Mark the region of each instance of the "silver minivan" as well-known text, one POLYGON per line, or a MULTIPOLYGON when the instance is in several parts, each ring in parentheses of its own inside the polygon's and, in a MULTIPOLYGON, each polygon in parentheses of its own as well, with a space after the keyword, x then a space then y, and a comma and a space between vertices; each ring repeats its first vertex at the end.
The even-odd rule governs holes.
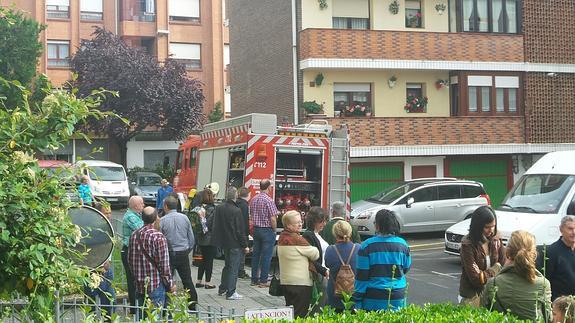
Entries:
POLYGON ((388 209, 394 212, 400 225, 402 233, 443 231, 452 225, 467 218, 477 207, 490 204, 490 200, 481 183, 475 181, 461 180, 453 178, 430 178, 426 179, 419 179, 400 183, 364 200, 352 203, 351 224, 355 225, 361 235, 375 235, 375 214, 382 209, 388 209))

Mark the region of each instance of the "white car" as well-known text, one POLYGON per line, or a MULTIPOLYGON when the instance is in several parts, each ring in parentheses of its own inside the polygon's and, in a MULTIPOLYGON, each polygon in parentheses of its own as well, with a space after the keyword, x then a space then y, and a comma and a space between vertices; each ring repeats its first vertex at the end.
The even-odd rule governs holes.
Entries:
MULTIPOLYGON (((561 218, 567 214, 573 215, 575 211, 575 163, 575 151, 566 151, 549 153, 536 162, 519 180, 507 195, 496 211, 498 233, 505 245, 514 230, 524 230, 533 234, 536 239, 537 246, 548 245, 556 241, 560 237, 559 226, 561 218)), ((445 253, 459 255, 460 244, 461 240, 468 232, 470 220, 466 220, 452 226, 445 231, 445 253)))
POLYGON ((351 219, 350 223, 358 227, 358 232, 362 235, 375 235, 375 214, 382 209, 392 210, 396 214, 402 233, 425 232, 442 231, 454 224, 468 217, 477 207, 489 204, 489 198, 480 182, 460 180, 453 178, 428 178, 408 181, 389 188, 365 200, 359 201, 352 204, 351 219))

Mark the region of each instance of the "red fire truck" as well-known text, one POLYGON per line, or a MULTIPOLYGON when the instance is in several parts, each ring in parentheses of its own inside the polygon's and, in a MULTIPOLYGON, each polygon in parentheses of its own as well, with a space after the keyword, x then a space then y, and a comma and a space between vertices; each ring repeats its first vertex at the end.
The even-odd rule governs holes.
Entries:
POLYGON ((336 201, 345 202, 349 209, 349 148, 348 131, 345 126, 335 130, 324 120, 315 120, 311 123, 294 126, 277 126, 277 115, 265 114, 250 114, 205 125, 200 136, 191 136, 179 146, 174 183, 175 191, 187 197, 191 189, 202 188, 211 183, 215 182, 219 184, 221 190, 216 198, 223 199, 226 186, 248 187, 253 195, 259 192, 259 182, 264 179, 270 179, 274 185, 274 198, 279 209, 283 212, 294 209, 304 213, 312 206, 320 206, 327 209, 336 201))

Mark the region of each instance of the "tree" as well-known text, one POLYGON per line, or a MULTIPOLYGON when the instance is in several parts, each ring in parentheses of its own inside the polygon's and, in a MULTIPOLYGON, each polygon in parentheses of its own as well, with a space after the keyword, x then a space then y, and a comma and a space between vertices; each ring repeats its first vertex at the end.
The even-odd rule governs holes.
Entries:
POLYGON ((208 116, 208 122, 210 123, 219 121, 223 119, 224 114, 221 107, 221 103, 219 100, 215 105, 213 110, 212 110, 208 116))
MULTIPOLYGON (((40 56, 42 52, 42 45, 39 41, 39 35, 46 27, 33 20, 25 17, 22 12, 11 9, 0 7, 0 77, 9 80, 14 80, 25 86, 30 85, 36 73, 36 67, 40 56)), ((18 93, 8 91, 16 90, 12 87, 3 87, 0 95, 8 98, 4 102, 5 106, 13 107, 19 103, 13 101, 19 97, 18 93)), ((45 83, 46 79, 42 79, 41 81, 45 83)))
POLYGON ((101 111, 110 111, 125 119, 129 119, 129 123, 116 119, 93 120, 90 124, 89 129, 99 134, 105 134, 120 147, 122 164, 126 165, 127 142, 146 128, 157 129, 171 138, 178 140, 183 139, 194 130, 198 130, 205 119, 203 112, 204 95, 199 81, 187 77, 185 67, 176 61, 168 59, 162 66, 153 57, 141 49, 129 47, 121 38, 101 28, 97 28, 93 34, 94 39, 82 41, 81 47, 72 58, 71 63, 72 68, 77 77, 70 84, 77 89, 80 96, 90 95, 94 89, 102 88, 119 93, 117 97, 107 97, 100 106, 101 111))

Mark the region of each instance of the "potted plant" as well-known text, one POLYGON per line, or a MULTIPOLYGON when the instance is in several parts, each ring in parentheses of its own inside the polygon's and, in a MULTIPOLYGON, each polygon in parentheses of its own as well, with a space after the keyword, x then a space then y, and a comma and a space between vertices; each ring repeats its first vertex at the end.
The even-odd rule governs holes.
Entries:
POLYGON ((320 11, 321 10, 323 10, 327 8, 328 7, 327 2, 327 0, 318 0, 319 4, 320 11))
POLYGON ((371 116, 371 110, 365 104, 359 103, 361 104, 353 104, 345 107, 345 115, 348 116, 366 116, 366 112, 367 114, 368 110, 371 116))
POLYGON ((435 83, 435 85, 438 90, 443 88, 449 85, 449 80, 438 79, 435 83))
POLYGON ((302 106, 308 115, 311 114, 318 114, 322 112, 322 106, 319 104, 314 100, 315 101, 307 101, 303 102, 302 106))
POLYGON ((322 73, 321 72, 317 74, 314 80, 316 86, 320 86, 322 83, 324 79, 324 77, 322 73))
POLYGON ((393 0, 390 4, 389 7, 389 11, 394 15, 398 14, 399 10, 399 4, 397 0, 393 0))
POLYGON ((443 3, 439 3, 435 5, 435 8, 439 15, 442 15, 446 9, 446 5, 443 3))
POLYGON ((409 113, 422 113, 426 112, 426 107, 428 103, 428 98, 425 96, 413 96, 411 95, 407 97, 406 104, 404 107, 405 111, 409 113))
POLYGON ((368 106, 365 111, 365 115, 366 117, 370 117, 372 116, 372 112, 370 108, 368 106))
POLYGON ((395 87, 397 79, 398 78, 395 75, 391 76, 388 80, 388 84, 390 88, 391 88, 395 87))
POLYGON ((407 18, 408 26, 412 28, 418 28, 421 26, 421 22, 422 14, 419 12, 415 13, 417 14, 410 14, 407 18))

